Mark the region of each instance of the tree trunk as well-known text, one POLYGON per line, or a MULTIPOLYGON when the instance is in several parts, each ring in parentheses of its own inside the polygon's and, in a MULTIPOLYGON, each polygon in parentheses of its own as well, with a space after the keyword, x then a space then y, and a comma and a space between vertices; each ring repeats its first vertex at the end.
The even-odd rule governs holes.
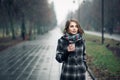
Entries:
POLYGON ((21 23, 22 21, 21 32, 21 36, 24 41, 26 38, 26 31, 25 22, 25 18, 23 13, 22 19, 21 23))

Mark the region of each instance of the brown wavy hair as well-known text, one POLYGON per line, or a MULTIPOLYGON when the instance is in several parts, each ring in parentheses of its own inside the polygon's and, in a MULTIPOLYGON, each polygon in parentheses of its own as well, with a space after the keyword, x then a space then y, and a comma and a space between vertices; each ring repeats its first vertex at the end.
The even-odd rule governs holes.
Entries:
POLYGON ((67 20, 65 25, 64 34, 69 31, 68 30, 68 29, 71 22, 75 22, 77 24, 78 32, 78 33, 83 34, 84 32, 77 20, 72 20, 74 19, 70 20, 67 20))

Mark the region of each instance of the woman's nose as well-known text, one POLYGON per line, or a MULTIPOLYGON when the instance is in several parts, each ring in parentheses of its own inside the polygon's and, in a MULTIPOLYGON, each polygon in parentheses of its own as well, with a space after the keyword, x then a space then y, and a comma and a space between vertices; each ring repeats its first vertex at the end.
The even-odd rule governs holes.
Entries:
POLYGON ((75 29, 76 29, 75 25, 74 28, 75 29))

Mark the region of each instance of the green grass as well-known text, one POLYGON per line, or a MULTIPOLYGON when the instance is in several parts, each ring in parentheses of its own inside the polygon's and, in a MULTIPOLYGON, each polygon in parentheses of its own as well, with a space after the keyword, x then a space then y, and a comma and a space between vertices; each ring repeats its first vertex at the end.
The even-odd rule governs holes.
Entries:
POLYGON ((103 70, 107 70, 114 75, 120 75, 120 74, 119 74, 116 72, 120 72, 120 60, 117 59, 115 55, 113 55, 112 51, 108 50, 105 46, 106 44, 111 43, 111 45, 115 45, 113 44, 117 42, 118 41, 114 42, 112 40, 106 39, 107 40, 103 46, 100 41, 100 37, 95 36, 91 35, 93 36, 89 35, 85 35, 86 41, 86 49, 87 55, 92 57, 92 60, 90 64, 93 64, 94 66, 99 68, 103 70))

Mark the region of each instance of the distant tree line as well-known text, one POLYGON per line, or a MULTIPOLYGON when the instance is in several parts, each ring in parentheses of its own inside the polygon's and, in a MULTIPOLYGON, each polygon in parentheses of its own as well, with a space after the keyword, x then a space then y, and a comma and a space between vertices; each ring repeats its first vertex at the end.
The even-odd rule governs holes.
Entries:
POLYGON ((57 24, 56 15, 54 9, 54 5, 53 3, 49 4, 48 4, 47 0, 0 0, 0 35, 3 39, 3 37, 7 37, 9 36, 13 39, 14 39, 18 36, 21 36, 23 39, 23 41, 26 37, 26 35, 30 37, 33 35, 38 34, 42 34, 53 28, 55 28, 53 27, 57 24))
MULTIPOLYGON (((78 10, 74 13, 74 17, 78 19, 80 22, 82 27, 88 30, 102 31, 101 30, 101 16, 102 14, 101 9, 102 5, 101 1, 103 0, 83 0, 82 4, 80 5, 78 10)), ((104 7, 104 30, 105 32, 109 32, 111 35, 114 31, 114 33, 119 33, 120 35, 120 0, 104 0, 104 5, 103 3, 104 7)), ((71 13, 69 13, 68 15, 69 17, 71 13)), ((67 18, 69 18, 68 16, 67 18)))

